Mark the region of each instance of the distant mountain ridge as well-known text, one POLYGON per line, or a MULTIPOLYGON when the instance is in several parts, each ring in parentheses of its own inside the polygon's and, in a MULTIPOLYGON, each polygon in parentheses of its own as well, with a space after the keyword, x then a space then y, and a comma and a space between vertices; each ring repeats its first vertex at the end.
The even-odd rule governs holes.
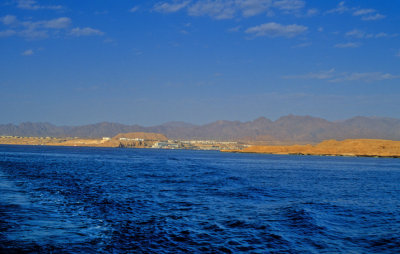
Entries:
POLYGON ((171 139, 205 139, 228 140, 239 140, 253 142, 261 142, 272 143, 276 142, 293 143, 317 143, 329 139, 335 139, 339 140, 348 139, 379 139, 400 140, 400 119, 376 117, 354 117, 343 121, 333 122, 317 117, 288 115, 280 118, 275 121, 262 117, 246 122, 222 120, 203 125, 197 125, 181 122, 171 122, 160 125, 149 127, 145 127, 138 125, 128 125, 116 123, 105 122, 87 125, 77 126, 58 126, 48 123, 34 123, 28 122, 17 125, 13 124, 0 124, 0 135, 21 136, 35 136, 42 137, 46 136, 57 137, 78 137, 87 138, 112 137, 119 133, 138 132, 148 132, 161 133, 171 139))

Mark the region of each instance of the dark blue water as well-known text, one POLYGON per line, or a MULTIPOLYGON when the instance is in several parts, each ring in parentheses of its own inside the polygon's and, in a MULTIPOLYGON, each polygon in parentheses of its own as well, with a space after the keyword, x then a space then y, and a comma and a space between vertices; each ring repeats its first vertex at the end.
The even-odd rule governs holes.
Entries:
POLYGON ((338 253, 400 253, 400 159, 328 157, 239 154, 212 152, 166 150, 50 147, 0 146, 0 253, 163 253, 338 253))

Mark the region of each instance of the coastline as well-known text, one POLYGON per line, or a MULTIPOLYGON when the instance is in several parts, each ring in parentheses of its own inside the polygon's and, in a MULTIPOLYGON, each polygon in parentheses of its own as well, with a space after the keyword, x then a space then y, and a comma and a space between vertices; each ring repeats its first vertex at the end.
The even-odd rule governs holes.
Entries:
POLYGON ((208 140, 169 140, 164 135, 155 133, 120 133, 114 137, 92 138, 74 138, 70 137, 66 138, 40 137, 30 137, 8 136, 0 136, 0 145, 20 145, 43 146, 57 146, 80 147, 96 147, 119 148, 148 148, 171 149, 202 150, 215 150, 213 151, 242 149, 245 147, 242 143, 235 142, 208 140))
POLYGON ((242 150, 222 150, 222 152, 243 153, 277 154, 278 155, 302 155, 325 156, 337 156, 360 157, 369 157, 392 158, 400 158, 400 141, 369 139, 348 139, 343 141, 331 140, 327 140, 315 145, 302 145, 280 146, 252 146, 245 148, 242 150))
MULTIPOLYGON (((400 141, 373 139, 348 139, 343 141, 331 140, 327 140, 315 145, 308 144, 306 145, 286 145, 282 146, 274 145, 265 146, 257 145, 244 145, 242 149, 227 149, 227 147, 222 147, 219 149, 208 149, 208 147, 202 147, 202 149, 195 149, 200 147, 187 147, 182 149, 197 150, 218 150, 222 152, 239 153, 255 153, 266 154, 289 155, 335 156, 364 157, 400 158, 400 141)), ((57 146, 80 147, 102 147, 115 148, 119 147, 142 148, 151 148, 153 144, 157 142, 155 139, 150 142, 141 142, 129 145, 115 139, 93 139, 74 138, 32 137, 20 137, 2 136, 0 139, 0 144, 5 145, 21 145, 44 146, 57 146)), ((162 149, 172 149, 167 147, 162 149)))

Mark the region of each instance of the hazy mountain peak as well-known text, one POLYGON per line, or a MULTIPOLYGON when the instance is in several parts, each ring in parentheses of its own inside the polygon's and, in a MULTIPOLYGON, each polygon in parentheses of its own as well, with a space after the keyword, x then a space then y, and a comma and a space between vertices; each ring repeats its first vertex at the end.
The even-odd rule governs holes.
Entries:
POLYGON ((304 116, 288 115, 272 121, 264 117, 260 117, 252 121, 245 122, 221 120, 204 125, 198 125, 182 122, 168 122, 159 126, 147 127, 136 125, 126 125, 117 123, 105 122, 94 124, 79 126, 57 126, 46 123, 34 123, 28 122, 17 125, 11 124, 0 125, 0 135, 29 136, 80 137, 95 137, 114 136, 119 133, 140 132, 154 132, 161 133, 169 138, 176 139, 206 139, 229 140, 255 140, 282 141, 296 143, 319 142, 328 139, 335 139, 339 140, 352 138, 383 139, 400 140, 400 119, 388 118, 358 116, 339 122, 331 122, 321 118, 309 116, 304 116))

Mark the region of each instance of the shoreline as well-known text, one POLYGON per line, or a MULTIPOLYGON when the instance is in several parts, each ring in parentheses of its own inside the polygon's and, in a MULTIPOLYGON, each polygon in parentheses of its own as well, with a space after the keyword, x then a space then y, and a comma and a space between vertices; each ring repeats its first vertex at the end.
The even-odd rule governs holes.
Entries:
POLYGON ((400 158, 400 155, 387 155, 389 156, 381 155, 367 155, 337 154, 319 154, 299 153, 277 153, 257 152, 237 151, 224 150, 220 150, 220 152, 231 153, 252 154, 256 154, 275 155, 280 155, 299 156, 311 156, 330 157, 355 157, 374 158, 400 158))
MULTIPOLYGON (((387 158, 400 158, 400 141, 369 139, 349 139, 344 141, 330 140, 326 140, 315 145, 299 145, 277 146, 246 145, 241 149, 226 149, 226 147, 218 149, 209 149, 205 147, 182 147, 183 150, 216 150, 221 152, 238 153, 272 154, 281 155, 323 156, 350 157, 364 157, 387 158)), ((0 137, 0 145, 18 145, 41 146, 79 147, 93 147, 116 148, 124 147, 129 148, 156 148, 147 145, 135 146, 125 146, 115 140, 92 139, 72 138, 57 138, 25 137, 0 137)), ((171 147, 164 147, 158 149, 179 149, 171 147)))
POLYGON ((221 152, 244 153, 274 154, 281 155, 296 155, 329 156, 364 157, 389 158, 400 158, 400 141, 369 139, 348 139, 343 141, 327 140, 315 145, 303 145, 281 146, 252 146, 245 148, 242 150, 224 150, 221 152))

